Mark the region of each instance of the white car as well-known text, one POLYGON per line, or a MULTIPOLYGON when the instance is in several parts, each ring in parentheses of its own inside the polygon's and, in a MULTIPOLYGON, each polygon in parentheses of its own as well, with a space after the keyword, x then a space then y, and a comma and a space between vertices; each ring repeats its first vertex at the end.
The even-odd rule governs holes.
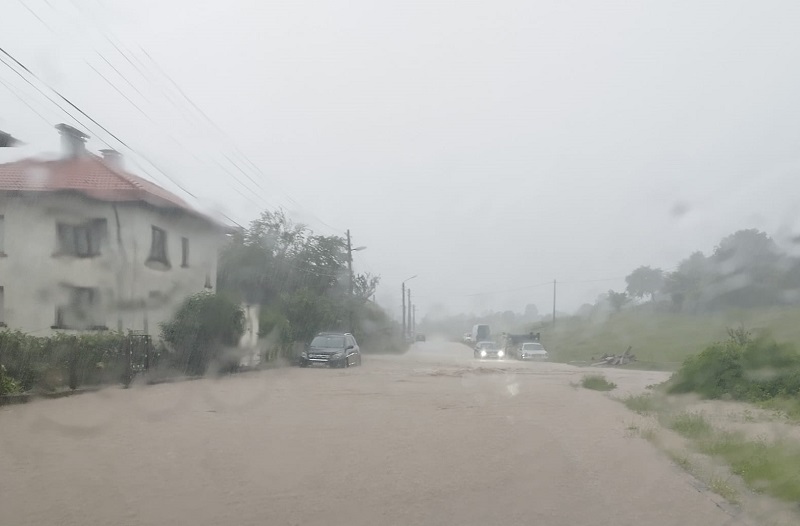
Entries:
POLYGON ((526 342, 528 343, 523 343, 516 353, 518 360, 547 360, 549 357, 548 353, 542 344, 534 342, 526 342))

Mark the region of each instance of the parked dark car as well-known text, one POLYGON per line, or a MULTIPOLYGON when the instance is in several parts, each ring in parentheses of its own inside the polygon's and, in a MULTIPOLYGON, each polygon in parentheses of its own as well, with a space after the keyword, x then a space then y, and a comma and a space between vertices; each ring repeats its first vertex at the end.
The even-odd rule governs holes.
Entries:
POLYGON ((426 336, 423 334, 417 334, 415 338, 416 341, 419 342, 425 342, 426 340, 426 336))
POLYGON ((305 367, 316 364, 332 367, 347 367, 355 365, 361 365, 361 355, 359 347, 354 337, 348 333, 326 333, 319 333, 309 345, 307 349, 301 353, 299 363, 300 367, 305 367))

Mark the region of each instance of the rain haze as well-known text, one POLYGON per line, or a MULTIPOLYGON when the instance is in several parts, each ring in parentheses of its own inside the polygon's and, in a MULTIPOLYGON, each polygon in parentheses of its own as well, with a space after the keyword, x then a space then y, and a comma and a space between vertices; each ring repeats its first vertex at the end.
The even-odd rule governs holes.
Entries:
MULTIPOLYGON (((109 145, 122 151, 129 169, 187 197, 175 183, 195 194, 198 206, 218 210, 244 226, 264 209, 281 208, 319 233, 340 234, 350 228, 355 244, 369 247, 354 256, 355 268, 382 276, 377 301, 399 317, 400 281, 411 276, 419 313, 522 309, 531 302, 545 312, 552 303, 552 287, 535 285, 559 279, 559 310, 571 311, 605 291, 624 287, 623 277, 640 264, 670 269, 695 249, 709 253, 721 237, 741 228, 761 228, 777 238, 796 230, 799 197, 791 189, 800 168, 800 32, 800 6, 797 2, 447 1, 137 2, 82 0, 5 2, 0 23, 3 48, 172 178, 174 182, 94 126, 87 146, 94 151, 109 145), (177 87, 209 118, 199 118, 177 87)), ((53 124, 72 121, 25 81, 5 68, 0 76, 0 127, 27 143, 0 160, 59 151, 53 124)))
POLYGON ((509 0, 0 0, 0 523, 26 526, 388 525, 798 526, 800 516, 800 1, 509 0))

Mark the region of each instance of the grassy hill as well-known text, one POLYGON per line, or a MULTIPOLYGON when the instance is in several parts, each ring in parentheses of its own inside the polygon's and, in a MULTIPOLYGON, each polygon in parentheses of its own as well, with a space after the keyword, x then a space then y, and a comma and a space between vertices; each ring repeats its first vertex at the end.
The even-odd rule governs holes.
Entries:
POLYGON ((632 309, 591 319, 573 317, 557 320, 555 329, 550 326, 533 329, 542 332, 542 341, 550 352, 553 360, 561 362, 589 362, 605 353, 620 354, 630 345, 639 362, 633 367, 669 370, 676 369, 685 358, 700 351, 712 342, 726 339, 726 328, 743 326, 752 331, 768 330, 778 341, 788 341, 800 344, 800 309, 762 309, 730 311, 722 313, 692 315, 654 312, 648 304, 632 309))

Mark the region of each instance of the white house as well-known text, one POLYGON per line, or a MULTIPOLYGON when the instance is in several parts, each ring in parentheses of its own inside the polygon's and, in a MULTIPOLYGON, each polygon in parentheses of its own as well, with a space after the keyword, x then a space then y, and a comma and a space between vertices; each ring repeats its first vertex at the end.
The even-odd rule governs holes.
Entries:
POLYGON ((57 330, 136 330, 158 336, 160 323, 169 319, 179 305, 189 294, 216 288, 217 252, 225 238, 226 227, 195 210, 174 194, 123 169, 119 153, 105 149, 101 158, 85 150, 86 135, 70 126, 62 124, 55 127, 61 132, 65 155, 54 162, 30 159, 0 165, 0 325, 43 336, 57 330))

